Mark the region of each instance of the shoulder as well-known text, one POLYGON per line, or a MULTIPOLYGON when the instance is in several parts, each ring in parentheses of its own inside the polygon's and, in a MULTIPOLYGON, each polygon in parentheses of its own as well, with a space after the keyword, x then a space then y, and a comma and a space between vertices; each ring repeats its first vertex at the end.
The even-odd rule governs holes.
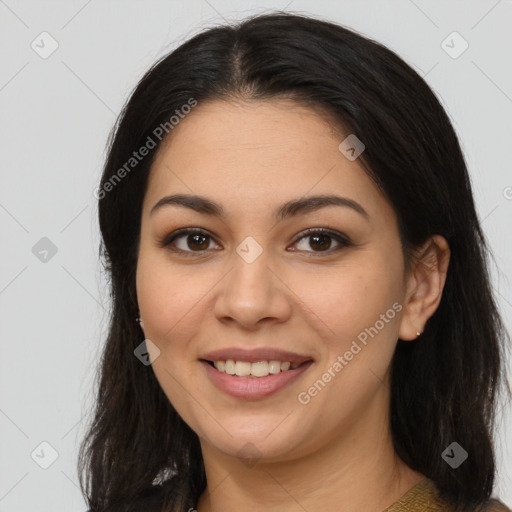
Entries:
MULTIPOLYGON (((436 485, 432 480, 425 478, 408 491, 396 502, 383 512, 448 512, 454 508, 439 495, 436 485)), ((475 508, 470 512, 512 512, 508 507, 498 500, 493 498, 475 508)))

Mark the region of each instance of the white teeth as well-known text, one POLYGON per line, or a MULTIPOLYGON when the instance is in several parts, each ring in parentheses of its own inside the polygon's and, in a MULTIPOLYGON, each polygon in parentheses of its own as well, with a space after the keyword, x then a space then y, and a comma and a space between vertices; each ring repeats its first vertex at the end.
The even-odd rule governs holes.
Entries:
POLYGON ((281 365, 280 361, 275 360, 271 360, 268 364, 268 369, 269 373, 274 374, 280 373, 281 369, 281 365))
POLYGON ((270 374, 277 374, 281 372, 296 368, 301 364, 297 363, 283 362, 277 360, 261 361, 252 363, 243 361, 229 360, 223 361, 219 360, 214 362, 215 368, 220 371, 232 375, 243 377, 247 376, 262 377, 268 376, 270 374))
MULTIPOLYGON (((251 375, 255 376, 256 377, 262 377, 266 376, 270 373, 275 373, 277 372, 272 372, 269 364, 265 361, 260 361, 262 362, 256 362, 251 364, 251 375)), ((279 368, 277 373, 281 372, 279 368)))
POLYGON ((247 376, 251 374, 251 363, 248 362, 236 361, 235 366, 235 374, 238 376, 247 376))
POLYGON ((225 371, 227 374, 234 375, 235 373, 235 362, 232 360, 227 360, 225 364, 225 371))

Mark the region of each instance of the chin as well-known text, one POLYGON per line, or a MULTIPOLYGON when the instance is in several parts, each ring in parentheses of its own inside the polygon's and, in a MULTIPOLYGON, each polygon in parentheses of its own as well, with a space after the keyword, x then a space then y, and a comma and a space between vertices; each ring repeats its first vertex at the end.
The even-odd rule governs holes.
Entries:
POLYGON ((266 419, 262 419, 257 423, 253 418, 250 422, 247 418, 221 423, 213 432, 210 423, 199 437, 216 450, 229 456, 238 458, 245 462, 247 458, 249 463, 254 459, 269 462, 277 462, 294 459, 304 451, 308 436, 302 435, 298 425, 283 422, 283 415, 277 419, 273 416, 266 419))

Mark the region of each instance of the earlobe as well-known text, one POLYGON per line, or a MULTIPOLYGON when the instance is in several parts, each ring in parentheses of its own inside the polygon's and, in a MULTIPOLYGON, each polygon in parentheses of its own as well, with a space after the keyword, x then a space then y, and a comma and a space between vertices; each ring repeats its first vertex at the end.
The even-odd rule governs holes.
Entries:
POLYGON ((423 331, 426 323, 436 310, 441 300, 449 264, 450 250, 446 239, 440 235, 433 235, 417 252, 413 259, 414 263, 406 281, 406 293, 404 301, 404 312, 402 316, 399 332, 399 338, 406 341, 415 340, 423 331))

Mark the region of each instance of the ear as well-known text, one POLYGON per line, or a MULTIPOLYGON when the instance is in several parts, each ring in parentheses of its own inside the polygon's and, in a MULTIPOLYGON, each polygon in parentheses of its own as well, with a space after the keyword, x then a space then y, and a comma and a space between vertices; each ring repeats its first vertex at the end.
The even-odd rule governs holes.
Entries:
POLYGON ((406 277, 405 288, 404 311, 402 315, 399 331, 399 338, 408 341, 418 338, 418 332, 422 333, 427 320, 433 315, 440 303, 448 269, 450 256, 449 246, 445 238, 440 235, 434 235, 416 251, 411 262, 411 269, 406 277))

